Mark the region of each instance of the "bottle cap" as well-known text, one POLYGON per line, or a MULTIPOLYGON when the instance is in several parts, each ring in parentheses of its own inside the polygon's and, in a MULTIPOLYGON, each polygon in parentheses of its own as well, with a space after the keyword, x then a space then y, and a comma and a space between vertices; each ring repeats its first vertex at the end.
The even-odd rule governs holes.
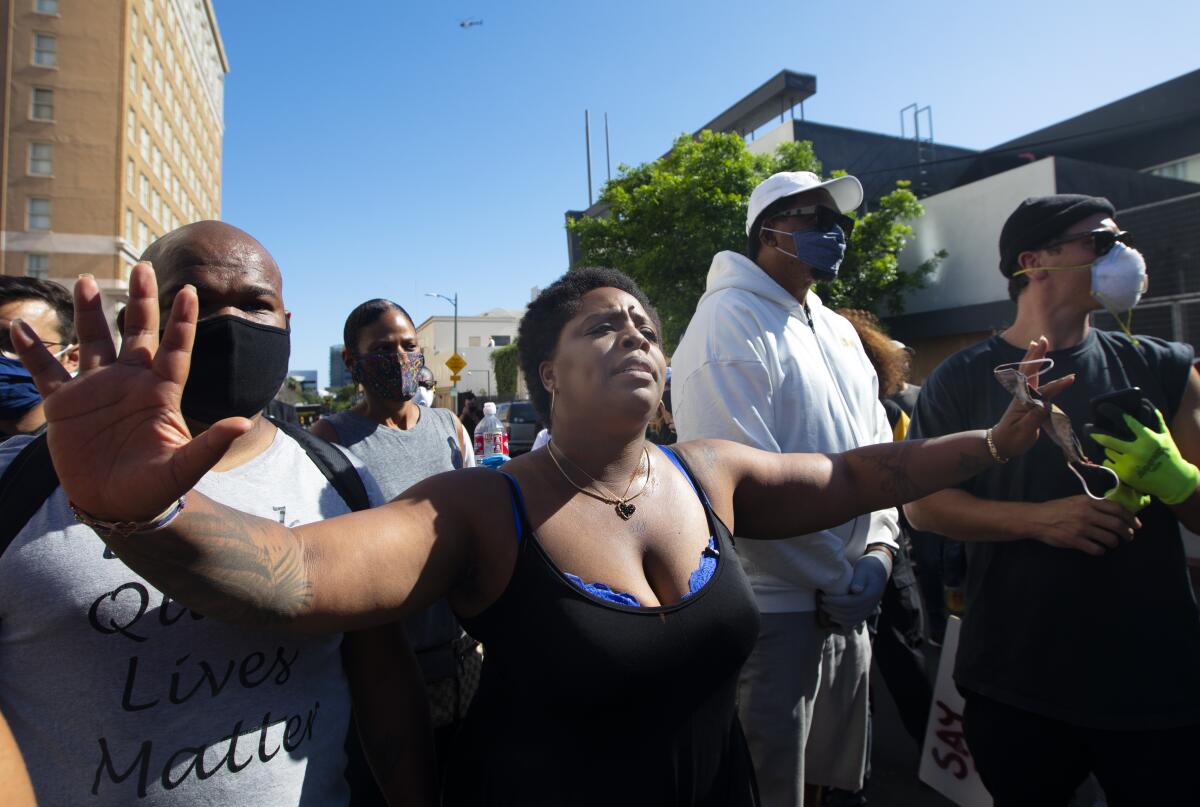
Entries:
POLYGON ((483 412, 485 416, 496 415, 496 403, 488 401, 484 403, 483 408, 483 412))

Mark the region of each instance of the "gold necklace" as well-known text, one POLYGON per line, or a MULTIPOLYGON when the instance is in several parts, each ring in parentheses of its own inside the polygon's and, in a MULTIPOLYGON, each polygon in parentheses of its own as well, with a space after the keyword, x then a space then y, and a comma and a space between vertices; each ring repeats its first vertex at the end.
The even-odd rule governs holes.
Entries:
POLYGON ((581 472, 607 495, 602 495, 577 484, 567 473, 559 462, 557 451, 552 442, 548 445, 549 453, 557 469, 570 484, 582 493, 614 506, 615 512, 624 520, 629 520, 636 511, 636 507, 629 502, 645 493, 649 486, 652 469, 647 448, 643 444, 643 455, 647 470, 647 479, 641 490, 632 496, 627 495, 641 469, 640 461, 630 478, 623 496, 617 496, 610 490, 563 454, 563 458, 577 470, 581 472))

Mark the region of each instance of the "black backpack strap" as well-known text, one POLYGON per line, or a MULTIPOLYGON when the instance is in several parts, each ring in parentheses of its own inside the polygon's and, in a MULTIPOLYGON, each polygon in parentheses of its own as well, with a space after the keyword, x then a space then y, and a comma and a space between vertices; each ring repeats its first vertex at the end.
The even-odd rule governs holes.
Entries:
MULTIPOLYGON (((280 420, 268 415, 268 420, 299 444, 320 471, 329 481, 352 511, 370 509, 369 495, 359 473, 345 454, 329 442, 313 434, 298 424, 280 420)), ((345 774, 351 793, 350 807, 386 807, 387 803, 375 780, 360 741, 355 720, 352 714, 344 746, 347 762, 345 774)))
POLYGON ((51 459, 46 436, 44 431, 20 451, 0 477, 0 512, 5 516, 0 522, 0 554, 1 556, 15 537, 59 486, 59 481, 51 459))
POLYGON ((350 509, 356 511, 369 509, 371 505, 366 487, 353 464, 338 448, 321 438, 313 434, 298 424, 287 422, 268 416, 270 422, 301 445, 312 461, 333 486, 350 509))

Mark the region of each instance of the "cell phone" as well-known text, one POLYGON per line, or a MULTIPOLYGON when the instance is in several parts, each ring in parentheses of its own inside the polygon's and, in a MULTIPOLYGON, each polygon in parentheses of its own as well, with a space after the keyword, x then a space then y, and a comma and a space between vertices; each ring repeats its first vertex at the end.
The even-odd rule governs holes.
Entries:
POLYGON ((1123 420, 1116 423, 1101 410, 1101 404, 1108 404, 1133 417, 1150 429, 1157 429, 1157 422, 1153 417, 1153 405, 1147 401, 1139 387, 1124 388, 1097 396, 1090 401, 1090 408, 1093 424, 1103 430, 1109 432, 1126 441, 1132 441, 1135 437, 1123 420))

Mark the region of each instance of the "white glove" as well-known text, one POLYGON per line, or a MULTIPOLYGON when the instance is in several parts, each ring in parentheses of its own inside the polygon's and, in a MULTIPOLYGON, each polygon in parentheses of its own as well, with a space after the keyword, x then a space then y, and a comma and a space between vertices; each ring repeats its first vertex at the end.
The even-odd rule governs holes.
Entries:
POLYGON ((890 559, 881 552, 871 551, 854 563, 852 578, 847 594, 820 594, 817 606, 830 620, 845 629, 853 629, 865 621, 873 612, 883 596, 890 573, 890 559))

